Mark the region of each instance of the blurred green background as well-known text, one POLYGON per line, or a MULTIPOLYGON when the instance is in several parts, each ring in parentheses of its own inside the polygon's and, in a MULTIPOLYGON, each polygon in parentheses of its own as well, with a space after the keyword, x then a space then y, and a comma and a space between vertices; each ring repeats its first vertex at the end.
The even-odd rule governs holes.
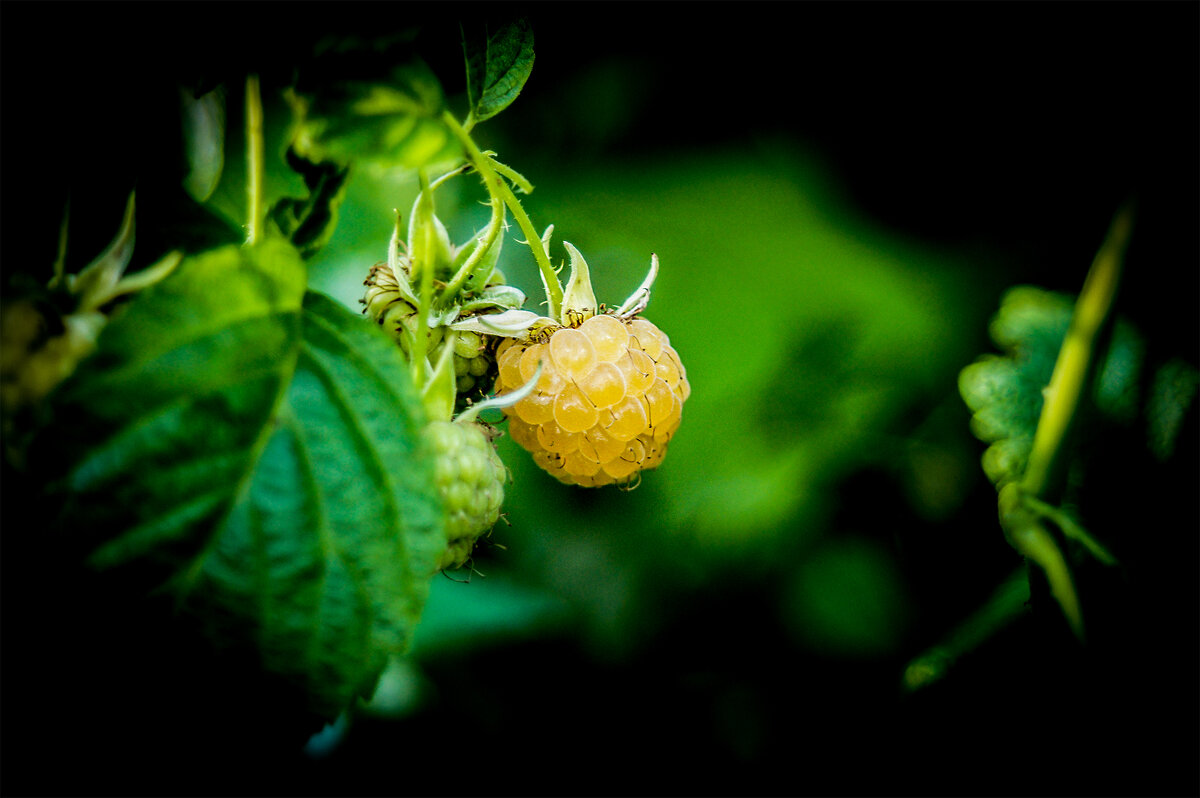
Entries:
MULTIPOLYGON (((81 258, 114 227, 128 189, 153 186, 162 123, 141 88, 216 59, 286 75, 290 55, 330 30, 364 34, 421 23, 421 44, 456 109, 463 106, 457 19, 526 12, 535 26, 537 61, 524 93, 505 113, 477 127, 477 140, 535 183, 525 209, 587 255, 599 300, 618 304, 638 285, 654 252, 663 266, 647 316, 671 335, 694 389, 666 461, 633 491, 568 489, 549 478, 507 438, 498 445, 513 475, 501 522, 466 583, 438 576, 411 656, 387 675, 370 712, 302 744, 313 728, 249 718, 189 695, 194 674, 120 624, 69 663, 30 661, 33 620, 13 617, 44 585, 5 570, 5 704, 32 679, 50 712, 24 701, 5 713, 5 765, 20 793, 463 794, 1196 794, 1197 786, 1195 411, 1175 477, 1148 507, 1130 500, 1127 523, 1143 527, 1130 583, 1104 584, 1099 643, 1080 649, 1048 602, 959 662, 944 681, 912 696, 902 690, 903 667, 980 607, 1021 562, 1004 541, 956 383, 958 370, 992 347, 985 329, 1004 289, 1019 282, 1076 292, 1117 206, 1135 192, 1143 203, 1120 307, 1158 348, 1197 363, 1197 6, 1193 4, 425 4, 205 4, 68 6, 80 32, 111 25, 112 39, 62 32, 41 8, 4 4, 4 268, 50 268, 65 183, 70 183, 81 258)), ((368 267, 384 257, 393 208, 411 207, 414 177, 359 168, 353 175, 334 238, 311 264, 311 284, 356 309, 368 267)), ((486 223, 482 189, 468 176, 438 192, 438 212, 459 242, 486 223)), ((537 303, 541 284, 514 224, 500 266, 537 303)), ((170 216, 167 203, 139 217, 139 254, 148 259, 170 216)))

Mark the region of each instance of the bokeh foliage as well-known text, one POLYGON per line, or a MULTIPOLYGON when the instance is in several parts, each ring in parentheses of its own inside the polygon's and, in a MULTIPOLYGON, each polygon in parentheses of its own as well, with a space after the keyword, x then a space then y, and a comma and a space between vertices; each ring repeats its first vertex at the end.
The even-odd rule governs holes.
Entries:
MULTIPOLYGON (((997 526, 994 497, 956 385, 959 370, 993 347, 987 329, 1006 289, 1019 282, 1076 292, 1115 206, 1136 188, 1145 196, 1120 307, 1143 338, 1150 361, 1195 367, 1195 119, 1175 109, 1195 103, 1195 8, 1111 4, 1078 11, 941 9, 968 34, 951 40, 932 34, 930 10, 798 11, 807 22, 784 33, 773 13, 712 6, 688 24, 651 15, 629 25, 614 8, 589 10, 613 17, 581 31, 565 11, 532 14, 539 60, 524 94, 478 134, 537 186, 525 207, 587 254, 600 301, 617 302, 638 284, 653 251, 664 266, 646 315, 670 333, 695 389, 667 461, 633 492, 569 490, 542 474, 510 440, 499 444, 512 473, 505 513, 468 584, 437 578, 410 657, 385 675, 379 702, 299 756, 299 743, 313 730, 285 713, 238 728, 236 717, 204 715, 204 700, 190 694, 141 715, 180 732, 164 761, 185 766, 216 756, 212 772, 192 776, 139 774, 113 745, 89 756, 96 770, 69 783, 85 790, 216 791, 238 764, 254 791, 719 792, 1189 792, 1195 746, 1195 407, 1183 413, 1182 433, 1167 457, 1147 458, 1143 429, 1089 447, 1088 505, 1121 534, 1123 570, 1082 570, 1079 585, 1099 623, 1088 649, 1077 647, 1036 579, 1025 619, 973 645, 942 685, 902 699, 904 664, 969 618, 1022 563, 997 526), (289 742, 247 754, 258 733, 289 742)), ((404 171, 353 170, 333 234, 310 263, 310 284, 355 309, 367 268, 383 258, 395 208, 411 208, 416 181, 404 171)), ((63 721, 19 714, 35 742, 52 739, 80 707, 95 717, 67 736, 76 754, 123 706, 61 655, 35 682, 54 691, 63 721)), ((36 148, 20 133, 4 150, 61 151, 89 167, 95 215, 127 190, 119 165, 135 147, 108 132, 109 160, 60 132, 36 148)), ((119 623, 83 636, 95 672, 112 674, 112 650, 137 652, 162 695, 188 694, 168 672, 176 660, 119 623)), ((60 195, 39 188, 12 223, 31 231, 19 250, 6 235, 4 265, 51 259, 60 195)), ((454 21, 431 13, 428 44, 451 62, 430 61, 455 109, 467 107, 454 21)), ((195 236, 226 237, 242 200, 235 158, 208 206, 188 228, 195 236)), ((487 220, 470 176, 439 192, 438 213, 462 241, 487 220)), ((230 70, 256 59, 227 22, 207 22, 194 40, 229 44, 230 70)), ((499 267, 533 298, 540 287, 527 251, 508 242, 499 267)), ((6 639, 58 653, 50 633, 16 615, 6 600, 6 639)), ((271 165, 289 197, 306 196, 275 143, 271 165)), ((228 685, 239 673, 197 657, 192 669, 228 685)), ((368 29, 370 6, 339 14, 338 28, 368 29)), ((151 245, 165 203, 138 221, 151 245)), ((230 108, 231 151, 238 152, 239 111, 230 108)), ((286 72, 292 48, 276 45, 269 53, 286 72)), ((276 97, 267 101, 275 128, 288 107, 276 97)), ((5 106, 44 112, 42 103, 17 98, 5 106)), ((65 618, 72 608, 52 595, 46 603, 65 618)), ((6 500, 5 542, 18 525, 6 500)), ((154 139, 142 118, 130 135, 154 139)), ((140 58, 168 51, 150 42, 140 58)), ((59 164, 43 175, 57 187, 59 164)))

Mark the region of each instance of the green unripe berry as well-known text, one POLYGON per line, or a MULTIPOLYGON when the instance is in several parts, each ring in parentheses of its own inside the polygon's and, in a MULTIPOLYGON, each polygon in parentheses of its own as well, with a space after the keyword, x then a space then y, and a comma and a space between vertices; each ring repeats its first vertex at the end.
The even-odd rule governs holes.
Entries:
POLYGON ((457 423, 449 421, 433 421, 423 431, 436 456, 435 476, 446 514, 447 546, 438 565, 438 569, 459 568, 467 562, 479 538, 489 531, 499 518, 508 472, 481 425, 474 423, 457 423))

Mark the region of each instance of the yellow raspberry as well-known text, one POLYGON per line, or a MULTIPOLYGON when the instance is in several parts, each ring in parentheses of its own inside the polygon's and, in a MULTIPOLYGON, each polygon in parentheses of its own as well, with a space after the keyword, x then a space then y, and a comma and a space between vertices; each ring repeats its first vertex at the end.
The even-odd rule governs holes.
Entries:
POLYGON ((540 362, 543 371, 532 393, 505 410, 512 439, 532 454, 537 465, 564 483, 590 487, 633 482, 641 471, 659 466, 666 453, 667 444, 679 426, 683 405, 690 393, 685 367, 666 335, 653 323, 639 316, 629 321, 611 313, 589 316, 577 329, 568 326, 555 329, 544 342, 534 343, 508 339, 497 348, 498 374, 496 388, 498 396, 516 390, 533 378, 540 362))

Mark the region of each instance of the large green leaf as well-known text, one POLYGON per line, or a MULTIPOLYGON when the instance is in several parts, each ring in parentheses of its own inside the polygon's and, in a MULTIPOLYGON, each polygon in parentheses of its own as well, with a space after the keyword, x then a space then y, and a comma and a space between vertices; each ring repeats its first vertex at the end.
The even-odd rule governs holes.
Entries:
POLYGON ((321 295, 304 293, 304 270, 297 250, 282 241, 270 241, 253 248, 231 246, 187 259, 172 277, 138 297, 105 331, 98 351, 64 387, 55 404, 56 416, 37 448, 62 464, 50 492, 63 505, 57 526, 95 568, 113 571, 113 581, 167 590, 220 641, 254 649, 265 669, 305 691, 310 709, 331 717, 371 686, 390 655, 404 650, 421 610, 444 538, 427 456, 419 443, 420 406, 395 348, 366 321, 321 295))
POLYGON ((505 24, 489 35, 469 37, 464 29, 464 53, 466 62, 467 90, 471 113, 476 121, 483 121, 500 113, 516 99, 532 71, 534 60, 534 38, 532 28, 526 20, 522 19, 505 24))
POLYGON ((332 72, 326 73, 316 70, 317 80, 299 82, 287 96, 295 118, 291 144, 298 154, 314 162, 333 161, 343 165, 360 159, 389 167, 417 168, 459 158, 460 146, 442 120, 445 99, 438 79, 422 60, 410 58, 392 66, 385 76, 379 76, 337 63, 331 64, 332 72))

